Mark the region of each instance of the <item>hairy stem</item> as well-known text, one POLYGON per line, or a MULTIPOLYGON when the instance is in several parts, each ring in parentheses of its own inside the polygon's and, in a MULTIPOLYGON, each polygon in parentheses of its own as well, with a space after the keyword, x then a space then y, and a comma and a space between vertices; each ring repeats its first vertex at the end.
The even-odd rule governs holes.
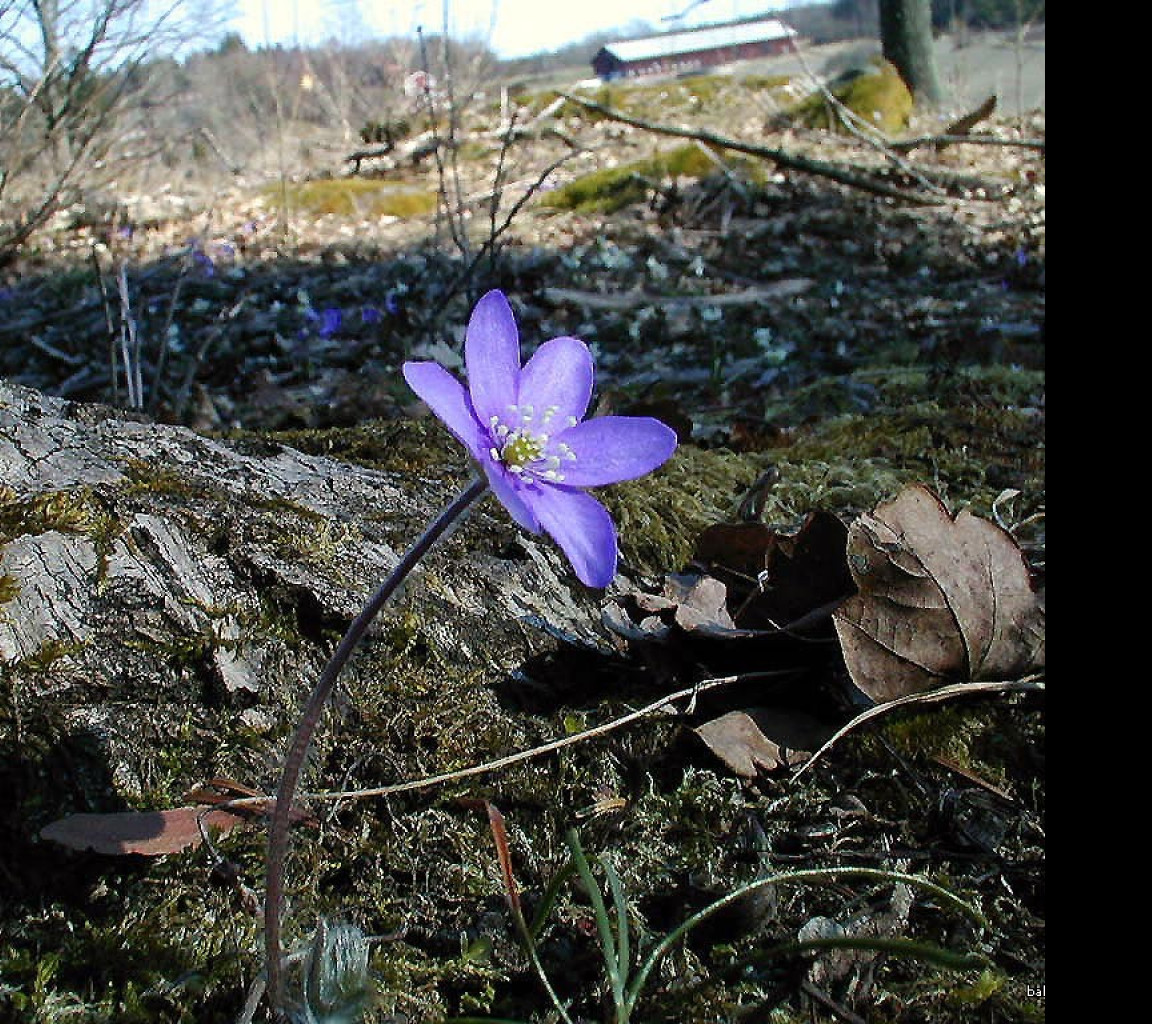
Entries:
POLYGON ((409 549, 351 624, 321 674, 308 700, 285 760, 269 827, 264 908, 267 991, 274 1015, 282 1012, 284 1002, 281 936, 281 919, 284 891, 284 863, 288 844, 290 813, 300 774, 316 728, 339 675, 377 614, 420 561, 431 549, 487 491, 487 480, 480 476, 471 482, 439 515, 409 549))

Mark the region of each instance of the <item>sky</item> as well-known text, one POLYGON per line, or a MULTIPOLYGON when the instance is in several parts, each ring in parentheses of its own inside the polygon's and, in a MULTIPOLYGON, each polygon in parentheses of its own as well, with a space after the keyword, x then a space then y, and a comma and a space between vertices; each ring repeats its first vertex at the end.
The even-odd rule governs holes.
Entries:
POLYGON ((307 45, 333 38, 350 43, 366 35, 410 35, 420 25, 428 34, 444 29, 446 6, 450 36, 479 36, 503 59, 553 50, 597 32, 622 28, 635 21, 648 22, 660 30, 746 17, 784 6, 784 0, 571 0, 559 3, 544 0, 321 0, 235 0, 238 15, 232 26, 250 47, 278 43, 307 45), (662 20, 688 11, 679 21, 662 20))

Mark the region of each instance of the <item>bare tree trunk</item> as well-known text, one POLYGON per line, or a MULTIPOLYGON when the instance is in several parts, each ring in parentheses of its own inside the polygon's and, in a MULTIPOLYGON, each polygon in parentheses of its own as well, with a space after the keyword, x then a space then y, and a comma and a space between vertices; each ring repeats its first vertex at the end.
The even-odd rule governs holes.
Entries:
POLYGON ((938 75, 933 42, 931 20, 931 0, 880 0, 880 30, 883 56, 895 66, 912 93, 918 105, 925 107, 938 107, 944 102, 944 94, 938 75))

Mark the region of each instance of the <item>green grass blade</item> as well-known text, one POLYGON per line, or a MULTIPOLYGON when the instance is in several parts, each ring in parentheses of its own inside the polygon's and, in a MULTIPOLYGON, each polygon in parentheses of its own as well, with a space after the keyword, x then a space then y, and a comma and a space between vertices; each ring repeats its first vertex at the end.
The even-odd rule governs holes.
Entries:
POLYGON ((617 1014, 617 1024, 627 1024, 628 1010, 625 999, 625 982, 621 972, 616 942, 607 908, 583 850, 575 829, 569 829, 566 835, 566 841, 572 854, 573 862, 591 900, 599 934, 601 948, 617 1014))

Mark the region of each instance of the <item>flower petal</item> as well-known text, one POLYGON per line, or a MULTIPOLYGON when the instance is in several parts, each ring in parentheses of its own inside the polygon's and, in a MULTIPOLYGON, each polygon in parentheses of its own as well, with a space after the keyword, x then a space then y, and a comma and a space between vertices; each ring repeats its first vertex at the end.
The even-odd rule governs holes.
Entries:
POLYGON ((541 529, 541 524, 527 497, 514 483, 505 469, 488 456, 482 462, 492 491, 517 524, 531 533, 538 534, 541 529))
POLYGON ((445 424, 448 428, 469 450, 476 457, 481 458, 486 452, 486 436, 477 420, 465 388, 457 379, 437 363, 425 361, 415 362, 411 361, 403 364, 402 371, 406 381, 413 390, 445 424))
POLYGON ((533 407, 537 426, 548 410, 554 410, 547 426, 548 432, 553 433, 566 428, 570 417, 577 421, 583 418, 592 394, 594 372, 592 355, 585 343, 577 338, 564 336, 544 342, 529 359, 521 372, 518 390, 519 405, 533 407))
POLYGON ((563 550, 579 579, 589 587, 606 588, 615 576, 617 560, 617 544, 615 527, 607 510, 594 498, 580 491, 567 488, 545 485, 530 491, 527 497, 542 526, 563 550))
POLYGON ((488 424, 491 416, 508 417, 508 407, 517 404, 517 389, 520 367, 518 331, 510 305, 502 292, 493 289, 484 295, 473 310, 465 335, 465 359, 472 405, 481 423, 488 424))
POLYGON ((605 485, 642 476, 659 467, 673 454, 677 445, 676 433, 657 419, 649 417, 604 416, 585 421, 553 437, 553 445, 566 444, 575 458, 562 462, 561 469, 566 487, 588 487, 605 485))

